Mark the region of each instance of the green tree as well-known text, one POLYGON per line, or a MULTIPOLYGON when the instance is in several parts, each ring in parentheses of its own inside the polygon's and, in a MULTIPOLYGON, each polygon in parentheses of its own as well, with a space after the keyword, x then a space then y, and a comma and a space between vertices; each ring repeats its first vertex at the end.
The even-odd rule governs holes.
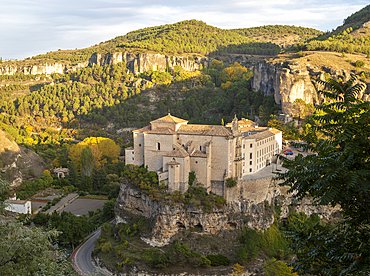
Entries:
POLYGON ((328 103, 322 105, 317 109, 321 112, 313 116, 316 123, 302 138, 306 144, 299 145, 313 153, 307 156, 297 155, 293 161, 281 156, 283 164, 288 170, 284 173, 279 173, 277 178, 284 181, 282 185, 290 186, 290 192, 294 192, 296 198, 301 199, 307 196, 311 197, 317 205, 325 205, 340 206, 342 217, 337 223, 312 223, 310 219, 295 230, 290 233, 290 248, 297 257, 293 265, 305 274, 322 275, 367 275, 370 270, 370 208, 370 114, 370 102, 364 102, 356 97, 365 89, 365 85, 361 83, 356 83, 357 76, 355 75, 346 82, 331 80, 326 81, 317 80, 325 88, 317 92, 327 99, 328 103), (318 138, 320 133, 325 135, 324 139, 318 138))
MULTIPOLYGON (((37 227, 29 227, 10 219, 6 219, 0 214, 0 267, 1 275, 61 275, 74 275, 74 271, 68 262, 64 260, 63 255, 56 251, 51 242, 61 233, 54 230, 44 231, 37 227), (61 259, 55 260, 51 258, 52 251, 54 251, 54 255, 61 259)), ((4 212, 3 198, 8 195, 9 188, 9 184, 0 179, 0 213, 4 212)))

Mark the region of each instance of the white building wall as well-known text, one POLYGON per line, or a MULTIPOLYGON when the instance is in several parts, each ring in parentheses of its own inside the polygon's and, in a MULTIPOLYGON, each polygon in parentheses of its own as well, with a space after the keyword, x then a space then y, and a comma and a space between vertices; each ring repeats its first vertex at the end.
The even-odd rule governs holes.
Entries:
POLYGON ((6 205, 5 210, 12 212, 23 214, 31 214, 31 201, 27 201, 24 203, 16 203, 12 202, 12 203, 5 202, 7 206, 6 205))

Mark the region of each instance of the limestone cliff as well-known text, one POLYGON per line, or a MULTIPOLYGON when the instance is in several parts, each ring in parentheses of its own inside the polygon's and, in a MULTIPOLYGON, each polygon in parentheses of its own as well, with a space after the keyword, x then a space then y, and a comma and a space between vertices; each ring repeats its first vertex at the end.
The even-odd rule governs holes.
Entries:
POLYGON ((146 217, 154 222, 154 226, 152 232, 152 237, 148 237, 144 240, 154 246, 163 246, 169 243, 172 237, 180 231, 186 229, 195 228, 204 234, 214 234, 222 230, 242 229, 246 226, 258 230, 268 229, 274 221, 274 214, 273 207, 275 203, 281 205, 281 218, 287 217, 292 206, 299 212, 304 212, 308 215, 314 213, 318 213, 320 217, 324 217, 328 219, 335 213, 336 209, 324 206, 314 206, 309 199, 298 202, 293 199, 288 195, 270 178, 253 181, 240 181, 236 187, 229 188, 226 197, 228 203, 221 208, 214 207, 211 212, 204 212, 201 206, 194 206, 183 204, 167 204, 152 200, 145 194, 138 189, 129 185, 128 183, 121 183, 121 187, 119 195, 115 205, 116 222, 120 223, 125 221, 125 212, 146 217))
POLYGON ((274 219, 273 210, 266 212, 264 203, 257 203, 247 200, 240 202, 230 202, 221 209, 214 208, 211 212, 204 212, 201 206, 194 207, 189 205, 181 204, 165 205, 167 204, 152 200, 145 194, 136 188, 132 187, 128 184, 122 183, 120 192, 115 207, 116 219, 118 223, 124 221, 124 211, 137 215, 141 215, 154 221, 153 236, 146 241, 155 246, 162 246, 168 244, 171 238, 179 231, 191 228, 196 228, 201 232, 205 234, 213 234, 220 230, 235 229, 243 229, 245 225, 258 230, 267 228, 273 223, 274 219))
POLYGON ((44 170, 46 165, 42 158, 38 155, 32 151, 19 146, 12 139, 8 134, 1 130, 0 131, 0 171, 3 171, 5 179, 13 185, 19 184, 23 181, 33 177, 37 177, 41 175, 44 170))
POLYGON ((25 65, 18 65, 17 63, 5 64, 0 67, 0 75, 10 75, 19 74, 24 73, 22 74, 28 75, 32 74, 34 75, 39 74, 50 75, 54 73, 58 73, 63 74, 70 71, 74 71, 88 66, 88 62, 80 63, 74 66, 70 65, 66 65, 61 63, 55 62, 57 63, 45 63, 25 65))
MULTIPOLYGON (((258 62, 254 67, 254 75, 252 81, 252 88, 254 92, 260 90, 266 95, 274 95, 275 102, 281 105, 283 113, 291 114, 291 106, 294 101, 299 98, 303 100, 307 103, 315 104, 319 101, 313 81, 314 77, 324 80, 326 75, 336 79, 340 78, 346 81, 358 71, 350 63, 346 62, 335 53, 316 53, 304 58, 296 59, 278 59, 258 62)), ((370 86, 368 84, 365 93, 359 96, 362 100, 369 100, 368 94, 370 86)), ((353 57, 358 59, 360 57, 353 57)))
POLYGON ((254 70, 254 74, 252 82, 252 89, 255 91, 261 90, 266 95, 274 95, 275 102, 281 105, 283 113, 291 114, 290 110, 290 106, 295 100, 299 98, 305 101, 305 102, 313 104, 317 102, 317 94, 314 86, 311 80, 311 74, 313 74, 321 76, 321 72, 314 72, 310 73, 306 65, 302 64, 283 62, 272 63, 267 61, 263 61, 255 65, 254 70))
POLYGON ((196 58, 196 59, 185 56, 172 56, 164 55, 156 53, 142 53, 137 55, 125 52, 118 52, 114 53, 109 53, 104 55, 96 53, 92 55, 89 60, 89 64, 107 65, 121 62, 125 62, 128 66, 128 69, 135 74, 145 72, 151 70, 156 70, 163 71, 167 69, 167 67, 172 68, 177 65, 182 67, 184 69, 190 71, 199 70, 202 63, 203 64, 207 64, 207 59, 203 58, 204 59, 196 58))
POLYGON ((72 65, 55 62, 56 63, 45 63, 25 65, 21 63, 5 63, 0 66, 0 75, 11 75, 23 73, 27 75, 32 74, 41 74, 50 75, 54 73, 58 73, 63 74, 71 71, 75 71, 94 64, 102 65, 102 66, 121 62, 125 62, 128 66, 128 70, 135 74, 145 72, 151 70, 159 70, 164 71, 167 67, 172 68, 177 65, 189 71, 199 70, 201 65, 202 64, 207 65, 207 59, 194 58, 185 56, 170 56, 153 53, 143 53, 137 55, 125 52, 116 52, 114 53, 101 54, 95 53, 90 57, 89 61, 83 62, 76 65, 72 65))

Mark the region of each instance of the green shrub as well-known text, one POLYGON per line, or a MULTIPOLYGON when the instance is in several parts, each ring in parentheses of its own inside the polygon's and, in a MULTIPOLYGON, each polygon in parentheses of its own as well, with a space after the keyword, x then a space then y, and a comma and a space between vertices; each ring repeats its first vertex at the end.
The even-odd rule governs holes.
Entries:
POLYGON ((220 265, 226 266, 230 265, 230 260, 225 256, 221 254, 213 255, 210 254, 209 256, 208 254, 206 258, 210 260, 211 264, 211 266, 222 266, 220 265))
POLYGON ((279 230, 277 220, 275 219, 274 223, 267 229, 263 232, 260 233, 259 246, 264 252, 266 255, 280 259, 284 256, 287 250, 287 241, 284 237, 283 233, 279 230))
POLYGON ((197 252, 191 250, 185 245, 181 245, 177 240, 169 249, 166 253, 162 253, 157 249, 149 249, 144 251, 143 257, 146 261, 148 265, 154 268, 159 268, 161 269, 169 267, 182 267, 187 264, 195 268, 202 267, 206 267, 210 266, 211 262, 210 260, 202 256, 197 252))
POLYGON ((356 66, 354 67, 362 67, 366 64, 365 63, 364 61, 357 60, 354 65, 356 66))
POLYGON ((237 185, 237 181, 235 180, 231 177, 230 177, 226 179, 226 186, 230 188, 233 187, 235 187, 237 185))
POLYGON ((196 178, 195 172, 193 171, 191 172, 189 172, 189 177, 188 182, 190 186, 192 186, 196 178))
POLYGON ((361 77, 363 78, 370 79, 370 71, 364 71, 361 73, 361 77))
POLYGON ((112 245, 110 241, 107 242, 103 245, 101 249, 103 251, 101 252, 108 253, 112 250, 112 245))
POLYGON ((238 249, 236 253, 238 262, 242 264, 245 264, 256 257, 259 252, 259 244, 260 236, 255 230, 246 228, 243 232, 239 238, 240 240, 244 245, 244 246, 238 249))

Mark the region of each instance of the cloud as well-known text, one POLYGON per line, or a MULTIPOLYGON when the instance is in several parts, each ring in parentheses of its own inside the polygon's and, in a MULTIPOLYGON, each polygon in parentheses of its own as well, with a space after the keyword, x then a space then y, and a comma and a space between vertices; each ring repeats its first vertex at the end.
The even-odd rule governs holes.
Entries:
POLYGON ((139 1, 99 0, 67 0, 63 1, 41 0, 30 1, 26 0, 12 0, 2 4, 2 14, 0 18, 0 36, 3 40, 0 44, 0 57, 7 58, 22 58, 59 49, 65 49, 84 48, 140 28, 169 24, 184 20, 197 19, 219 28, 240 28, 280 24, 292 25, 316 28, 325 31, 341 25, 344 18, 368 4, 364 1, 354 1, 350 4, 343 0, 336 1, 332 0, 324 2, 313 0, 299 2, 291 0, 265 0, 261 1, 239 0, 224 1, 214 0, 197 1, 193 0, 186 1, 155 1, 143 0, 139 1))

